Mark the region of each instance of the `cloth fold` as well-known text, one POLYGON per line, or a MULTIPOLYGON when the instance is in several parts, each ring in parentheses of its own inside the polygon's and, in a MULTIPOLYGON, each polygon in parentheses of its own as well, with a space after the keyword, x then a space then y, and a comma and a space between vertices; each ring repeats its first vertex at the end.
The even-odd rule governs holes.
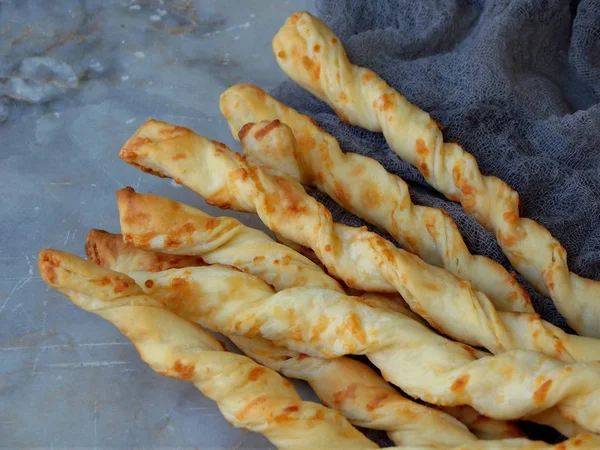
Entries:
MULTIPOLYGON (((600 279, 600 0, 517 0, 507 1, 425 0, 417 2, 406 0, 319 0, 317 4, 318 14, 340 37, 352 62, 372 69, 409 100, 431 114, 443 127, 445 140, 458 142, 477 159, 483 173, 500 177, 519 193, 524 207, 523 215, 542 223, 567 249, 569 266, 574 273, 596 280, 600 279)), ((276 98, 315 119, 319 125, 338 139, 344 151, 358 153, 378 160, 387 170, 400 176, 411 186, 411 196, 416 203, 446 209, 455 220, 472 252, 490 257, 512 270, 492 235, 463 212, 459 204, 447 200, 428 186, 418 171, 400 160, 388 147, 382 135, 347 125, 324 103, 291 82, 285 82, 272 93, 276 98)), ((542 317, 566 330, 570 330, 551 302, 535 292, 519 275, 518 280, 528 289, 535 307, 542 317)), ((350 225, 365 224, 323 195, 312 192, 331 209, 335 219, 350 225)))

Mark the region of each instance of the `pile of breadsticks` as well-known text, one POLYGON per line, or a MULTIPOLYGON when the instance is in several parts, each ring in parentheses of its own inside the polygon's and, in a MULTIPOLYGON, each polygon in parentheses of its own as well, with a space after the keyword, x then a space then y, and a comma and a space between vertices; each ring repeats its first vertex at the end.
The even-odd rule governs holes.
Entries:
POLYGON ((170 178, 200 194, 211 205, 257 214, 280 242, 229 217, 213 217, 189 206, 128 188, 116 192, 122 235, 92 229, 86 241, 87 260, 55 250, 42 250, 38 262, 43 279, 79 306, 114 323, 135 345, 143 360, 159 374, 189 381, 214 401, 230 423, 262 434, 279 448, 378 448, 353 426, 385 431, 399 449, 600 449, 600 362, 600 283, 570 273, 564 249, 543 226, 519 216, 519 195, 498 178, 481 175, 474 157, 455 144, 445 143, 438 125, 370 70, 350 64, 339 40, 325 24, 305 12, 292 15, 273 39, 273 50, 279 64, 289 77, 329 104, 344 121, 383 134, 397 156, 418 168, 428 182, 447 197, 458 202, 484 226, 493 231, 514 268, 552 300, 580 336, 568 334, 540 318, 533 309, 526 292, 498 262, 470 253, 452 219, 442 210, 412 204, 407 184, 370 158, 343 152, 334 137, 319 128, 314 121, 272 98, 258 87, 238 84, 222 94, 220 106, 234 136, 242 142, 243 156, 186 128, 149 119, 123 146, 119 157, 146 172, 170 178), (351 212, 390 234, 402 248, 374 233, 334 222, 331 213, 304 190, 303 184, 322 191, 351 212), (557 446, 526 440, 512 421, 527 420, 551 426, 570 438, 557 446), (302 401, 289 382, 279 374, 308 381, 324 405, 302 401), (247 356, 229 352, 206 329, 227 335, 247 356), (345 355, 364 355, 379 371, 360 361, 345 355))

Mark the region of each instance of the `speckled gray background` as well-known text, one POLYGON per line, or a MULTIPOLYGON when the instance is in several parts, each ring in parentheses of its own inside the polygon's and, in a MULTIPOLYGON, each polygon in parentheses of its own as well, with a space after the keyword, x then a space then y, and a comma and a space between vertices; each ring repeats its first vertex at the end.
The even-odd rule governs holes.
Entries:
MULTIPOLYGON (((215 215, 224 213, 206 206, 200 197, 167 181, 146 175, 118 160, 117 153, 123 143, 148 116, 191 127, 201 134, 236 147, 218 110, 218 96, 227 86, 239 82, 252 82, 269 90, 284 79, 271 54, 270 39, 289 14, 298 9, 311 9, 311 0, 86 1, 82 0, 43 1, 0 0, 0 448, 38 447, 251 449, 271 447, 263 437, 230 427, 214 405, 189 384, 160 377, 141 362, 134 348, 110 323, 78 309, 58 293, 49 290, 38 276, 36 256, 41 247, 51 247, 82 254, 85 235, 91 227, 119 231, 114 191, 130 184, 140 191, 159 194, 197 206, 215 215)), ((256 217, 242 216, 246 224, 259 225, 256 217)), ((311 397, 304 385, 299 384, 306 399, 311 397)))

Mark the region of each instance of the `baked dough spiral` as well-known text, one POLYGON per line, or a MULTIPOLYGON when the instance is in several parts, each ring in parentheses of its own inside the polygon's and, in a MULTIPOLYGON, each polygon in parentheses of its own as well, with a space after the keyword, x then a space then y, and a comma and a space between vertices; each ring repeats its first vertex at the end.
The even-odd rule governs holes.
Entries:
POLYGON ((197 325, 181 318, 163 307, 162 302, 144 294, 135 281, 126 275, 103 268, 74 255, 54 250, 41 250, 38 260, 40 273, 47 284, 63 293, 78 306, 110 321, 132 341, 142 358, 153 370, 162 375, 191 382, 206 396, 216 402, 223 415, 232 425, 261 433, 280 449, 310 449, 321 448, 325 442, 332 447, 365 449, 378 447, 357 430, 338 412, 312 402, 303 401, 288 381, 272 370, 258 364, 247 357, 226 351, 223 344, 197 325))
POLYGON ((279 102, 256 86, 241 84, 230 87, 222 94, 220 100, 221 111, 228 121, 233 136, 238 140, 238 134, 245 124, 263 121, 280 120, 292 129, 297 145, 297 151, 266 136, 261 141, 260 147, 244 148, 250 162, 256 165, 274 168, 287 174, 304 184, 314 186, 331 197, 346 209, 387 232, 407 250, 417 255, 430 264, 442 267, 455 275, 471 282, 476 289, 485 293, 499 310, 511 311, 534 312, 528 294, 511 275, 499 264, 488 258, 470 253, 454 221, 444 210, 417 205, 411 202, 408 186, 401 178, 388 172, 377 161, 361 155, 343 152, 335 138, 317 126, 312 119, 279 102))
POLYGON ((206 266, 171 270, 164 272, 137 272, 130 274, 145 292, 163 301, 167 308, 214 331, 253 338, 257 335, 298 352, 323 358, 334 358, 347 354, 365 354, 381 371, 383 376, 411 395, 434 404, 453 406, 467 404, 486 415, 500 419, 516 419, 532 415, 556 406, 563 415, 589 430, 600 430, 600 389, 596 386, 600 378, 600 363, 579 363, 567 365, 533 351, 514 350, 497 355, 478 358, 471 348, 438 335, 416 321, 401 314, 335 291, 309 287, 290 288, 277 292, 260 279, 225 266, 206 266))
MULTIPOLYGON (((455 445, 476 439, 464 427, 450 416, 406 399, 366 365, 346 357, 327 359, 306 355, 277 345, 259 336, 248 338, 241 336, 227 335, 236 345, 255 360, 287 376, 307 381, 324 404, 339 410, 356 426, 387 431, 390 438, 395 444, 428 445, 455 445)), ((289 277, 288 267, 298 260, 291 252, 286 263, 272 263, 266 268, 261 259, 272 248, 270 238, 261 240, 262 246, 239 239, 219 239, 220 234, 215 235, 222 251, 218 253, 216 247, 208 247, 211 241, 204 233, 212 233, 213 227, 206 228, 201 220, 207 214, 171 200, 149 194, 139 194, 130 189, 118 191, 117 198, 124 240, 132 243, 176 252, 187 251, 200 256, 206 252, 214 263, 232 262, 219 256, 231 254, 247 254, 249 260, 259 257, 260 264, 256 267, 248 264, 234 266, 267 281, 276 279, 281 289, 306 285, 327 288, 332 284, 323 282, 322 277, 298 278, 289 277), (251 250, 244 244, 253 244, 251 250), (257 256, 251 258, 250 250, 257 256), (286 279, 288 286, 280 281, 286 279)), ((95 240, 97 233, 89 233, 87 248, 96 248, 101 261, 108 262, 118 260, 126 272, 136 272, 148 265, 142 259, 153 252, 133 249, 131 244, 105 245, 98 250, 95 240)), ((463 410, 454 413, 468 420, 476 432, 490 439, 520 436, 520 430, 512 423, 490 419, 477 421, 474 411, 467 416, 463 410)), ((377 296, 371 303, 379 307, 402 311, 392 302, 383 303, 377 296)), ((109 235, 114 240, 119 240, 121 235, 109 235)), ((292 271, 298 274, 304 271, 292 271)), ((103 266, 112 269, 110 265, 103 266)))
MULTIPOLYGON (((170 177, 199 193, 211 204, 246 212, 256 212, 270 229, 299 244, 312 248, 331 274, 342 280, 350 287, 367 291, 386 292, 399 292, 412 309, 438 330, 466 344, 483 347, 496 354, 510 349, 532 349, 567 362, 597 360, 600 340, 570 335, 534 314, 497 311, 486 295, 473 289, 469 283, 440 268, 426 264, 416 256, 396 247, 388 241, 362 228, 354 228, 333 222, 330 212, 306 193, 300 184, 291 178, 249 165, 240 155, 232 152, 223 144, 206 139, 185 128, 149 120, 138 129, 121 150, 120 155, 122 159, 157 175, 170 177)), ((253 146, 247 141, 264 139, 268 134, 286 144, 294 141, 288 127, 278 122, 263 123, 244 129, 243 144, 253 146)))
POLYGON ((273 51, 282 70, 293 80, 330 105, 345 122, 383 134, 390 148, 403 160, 416 167, 430 185, 452 200, 459 201, 467 213, 472 215, 478 222, 495 233, 500 246, 511 263, 540 293, 551 298, 570 326, 582 335, 600 337, 600 282, 581 277, 569 271, 566 251, 546 228, 532 220, 520 217, 518 194, 499 178, 482 174, 474 157, 456 143, 445 143, 440 128, 428 114, 408 101, 371 70, 354 65, 348 59, 343 47, 328 25, 306 12, 298 12, 291 16, 273 39, 273 51))

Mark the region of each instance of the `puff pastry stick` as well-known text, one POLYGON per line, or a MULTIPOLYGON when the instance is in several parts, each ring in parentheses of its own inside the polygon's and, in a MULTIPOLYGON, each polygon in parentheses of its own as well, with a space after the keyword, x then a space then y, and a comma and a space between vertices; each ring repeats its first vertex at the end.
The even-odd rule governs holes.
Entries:
MULTIPOLYGON (((392 388, 365 364, 344 357, 327 359, 302 354, 274 344, 260 337, 249 338, 227 335, 231 340, 247 354, 263 364, 288 376, 307 381, 325 404, 341 411, 353 424, 367 428, 384 430, 396 444, 451 445, 469 441, 475 438, 463 426, 447 415, 407 400, 392 388)), ((152 242, 154 247, 160 247, 160 242, 171 242, 175 231, 182 229, 195 230, 193 234, 177 236, 178 241, 194 245, 194 235, 198 240, 204 228, 199 226, 192 208, 167 199, 149 194, 138 194, 127 188, 117 195, 123 234, 126 240, 136 243, 152 242), (140 220, 134 212, 145 211, 144 220, 140 220), (165 216, 172 220, 164 221, 165 216)), ((488 419, 484 421, 470 420, 475 432, 482 433, 486 438, 495 439, 520 435, 520 430, 512 423, 488 419)), ((402 311, 404 308, 394 308, 395 302, 381 303, 381 299, 377 297, 363 300, 380 308, 402 311)), ((137 257, 131 264, 122 263, 130 273, 145 265, 137 257)), ((269 273, 276 277, 279 271, 285 271, 285 265, 273 264, 269 273)), ((105 255, 100 251, 101 261, 128 260, 114 255, 105 255)), ((313 283, 309 280, 303 280, 301 285, 307 284, 322 288, 321 278, 315 278, 313 283)), ((90 232, 87 248, 94 247, 93 236, 90 232)), ((256 246, 255 250, 260 255, 265 251, 256 246)), ((460 416, 467 419, 472 418, 461 411, 460 416)), ((198 247, 187 246, 190 251, 197 251, 198 247)), ((219 258, 213 255, 213 260, 219 264, 219 258)), ((259 274, 265 274, 264 268, 260 269, 259 274)), ((110 253, 109 247, 105 247, 105 253, 110 253)), ((119 239, 119 235, 112 235, 113 239, 119 239)), ((292 282, 287 288, 297 286, 292 282)), ((278 280, 291 278, 282 276, 278 280)), ((248 272, 253 273, 250 265, 248 272)), ((143 251, 147 255, 153 252, 143 251)), ((129 247, 130 254, 134 251, 129 247)))
MULTIPOLYGON (((141 126, 119 153, 122 159, 157 175, 171 177, 203 196, 208 203, 247 212, 256 212, 271 230, 314 250, 331 274, 341 279, 352 288, 385 292, 399 292, 413 310, 435 328, 466 344, 483 347, 495 353, 515 348, 532 349, 568 362, 580 360, 597 360, 599 340, 567 334, 533 314, 496 311, 491 302, 483 293, 473 290, 469 283, 439 268, 427 264, 414 255, 394 246, 390 242, 367 230, 334 223, 329 211, 306 193, 300 184, 288 176, 278 175, 247 164, 243 158, 222 144, 205 139, 188 129, 150 120, 141 126)), ((254 126, 268 133, 292 133, 285 125, 277 123, 266 125, 262 123, 254 126)), ((249 130, 245 139, 256 139, 256 132, 249 130)))
MULTIPOLYGON (((249 354, 277 370, 287 370, 286 374, 307 380, 323 401, 331 403, 330 398, 342 400, 340 406, 345 416, 367 428, 376 427, 387 429, 390 437, 397 444, 433 443, 450 445, 459 440, 467 441, 463 428, 453 425, 447 417, 421 411, 398 394, 389 394, 389 386, 366 366, 355 361, 345 362, 346 358, 328 359, 318 358, 299 353, 273 344, 259 336, 251 338, 228 336, 249 354), (398 422, 406 413, 410 412, 411 422, 398 422), (315 371, 319 364, 332 370, 315 371), (380 419, 379 411, 386 411, 385 421, 380 419), (340 396, 339 392, 346 392, 350 388, 351 395, 340 396), (362 379, 361 384, 353 385, 353 379, 362 379), (398 415, 393 414, 394 406, 400 408, 398 415), (423 426, 429 431, 422 435, 423 426), (370 423, 364 418, 372 415, 370 423), (375 409, 366 405, 380 405, 375 409), (381 397, 384 393, 388 395, 383 401, 381 397), (349 374, 348 367, 352 367, 353 373, 349 374)), ((120 202, 121 221, 126 230, 147 236, 144 225, 154 230, 152 242, 171 242, 177 231, 194 223, 194 214, 187 219, 192 223, 184 221, 184 214, 174 201, 152 195, 129 193, 127 202, 120 202), (165 222, 163 228, 151 226, 153 213, 160 215, 171 213, 178 218, 170 224, 165 222), (129 217, 128 212, 141 210, 146 211, 145 220, 122 220, 129 217)), ((88 235, 86 246, 88 257, 110 269, 110 264, 115 261, 126 271, 136 271, 140 268, 151 266, 155 258, 150 251, 134 249, 131 244, 123 243, 123 236, 107 233, 99 234, 92 231, 88 235)), ((468 406, 441 408, 465 424, 479 439, 500 439, 519 436, 520 430, 511 422, 497 420, 481 415, 468 406)), ((530 419, 557 428, 566 437, 588 432, 565 420, 556 410, 547 410, 530 419)), ((274 273, 285 271, 285 266, 274 264, 271 269, 274 273)), ((377 307, 386 309, 398 303, 373 303, 377 307)), ((477 357, 486 356, 483 352, 470 348, 471 353, 477 357)), ((192 236, 178 235, 178 239, 191 243, 192 236)), ((365 296, 379 298, 380 294, 364 293, 365 296)), ((404 307, 394 309, 406 315, 404 307)), ((139 240, 129 234, 133 241, 139 240)), ((320 278, 314 278, 317 285, 320 278)), ((164 270, 172 267, 165 265, 164 270)), ((173 267, 178 265, 175 259, 173 267)))
POLYGON ((364 303, 360 297, 353 297, 334 291, 319 288, 299 287, 276 292, 260 279, 225 266, 206 266, 171 270, 164 272, 137 272, 130 274, 146 293, 162 300, 169 309, 206 327, 225 334, 252 337, 259 335, 277 344, 308 355, 333 358, 347 354, 365 354, 381 371, 383 376, 412 396, 420 398, 430 403, 448 406, 469 405, 485 415, 502 420, 511 420, 533 415, 555 406, 566 417, 588 430, 596 432, 600 429, 600 362, 566 364, 533 351, 515 350, 478 359, 469 347, 438 335, 419 323, 401 314, 364 303))
MULTIPOLYGON (((165 252, 187 252, 202 256, 211 238, 204 235, 204 221, 198 221, 198 216, 206 216, 203 212, 169 199, 149 194, 136 193, 133 189, 127 188, 116 193, 122 231, 125 240, 139 246, 165 252)), ((238 261, 220 257, 222 253, 210 250, 211 262, 232 265, 247 273, 253 274, 275 286, 277 290, 300 286, 329 287, 331 283, 323 283, 321 277, 295 279, 287 275, 286 264, 279 264, 277 257, 267 269, 262 264, 263 255, 269 252, 260 246, 253 246, 244 250, 244 239, 235 239, 236 245, 228 248, 234 253, 243 253, 247 255, 244 259, 254 261, 256 257, 261 263, 257 268, 251 264, 240 265, 238 261), (246 254, 246 250, 255 252, 246 254)), ((509 422, 496 420, 480 415, 469 407, 451 408, 446 412, 462 421, 477 437, 484 439, 499 439, 518 436, 520 432, 517 426, 509 422)), ((356 366, 357 362, 347 363, 342 361, 337 369, 318 373, 325 374, 345 373, 344 367, 354 364, 355 375, 365 380, 371 379, 371 384, 364 387, 367 392, 362 392, 363 387, 359 387, 356 396, 342 405, 348 405, 343 414, 353 422, 357 413, 349 407, 354 406, 362 417, 364 407, 376 399, 379 389, 374 388, 384 380, 377 381, 370 375, 371 371, 364 365, 356 366), (362 399, 368 394, 372 400, 357 403, 357 399, 362 399)), ((366 298, 375 298, 380 308, 392 309, 417 320, 423 320, 411 311, 398 295, 390 294, 360 293, 366 298), (382 297, 394 296, 383 303, 382 297)), ((312 375, 299 371, 294 375, 309 382, 321 399, 330 398, 333 394, 326 390, 333 385, 329 379, 317 379, 312 375)), ((295 352, 277 347, 278 351, 262 349, 260 361, 272 368, 276 367, 269 355, 286 353, 289 360, 285 367, 295 363, 295 352)), ((400 432, 403 423, 396 423, 394 415, 390 414, 388 428, 391 439, 398 444, 401 437, 404 443, 410 441, 405 432, 400 432)), ((301 251, 313 262, 320 263, 313 251, 286 240, 286 245, 301 251)), ((410 425, 415 431, 419 429, 416 422, 422 416, 417 414, 410 425)), ((331 367, 335 365, 330 359, 326 362, 321 358, 321 363, 331 367)), ((391 397, 388 402, 401 404, 400 399, 391 397)), ((127 267, 126 272, 138 270, 134 264, 127 267)), ((444 438, 446 442, 453 437, 447 430, 444 438)), ((441 439, 434 433, 426 433, 430 438, 441 439)), ((229 244, 220 240, 221 249, 225 249, 229 244)), ((370 428, 364 418, 359 425, 370 428)), ((101 259, 112 260, 116 257, 106 255, 101 259)), ((263 340, 262 347, 274 345, 263 340)), ((228 336, 241 346, 237 340, 241 338, 228 336)), ((345 378, 336 376, 336 383, 345 378)), ((433 425, 429 425, 430 431, 437 428, 433 425)), ((482 356, 486 353, 473 350, 482 356)), ((291 272, 299 275, 302 271, 291 272)), ((244 347, 245 352, 252 350, 244 347)))
POLYGON ((157 251, 177 255, 195 255, 209 264, 219 263, 232 266, 262 278, 277 289, 291 286, 318 286, 343 292, 337 281, 325 273, 318 265, 286 246, 275 242, 264 232, 246 226, 234 218, 226 217, 213 217, 200 210, 178 202, 149 194, 137 194, 131 186, 117 191, 117 204, 120 215, 120 222, 125 241, 140 249, 157 251))
POLYGON ((134 343, 142 358, 152 369, 163 375, 192 382, 205 395, 215 401, 225 417, 232 425, 261 433, 280 449, 312 449, 322 447, 324 442, 335 448, 379 448, 354 427, 338 412, 315 403, 302 401, 289 382, 275 372, 256 363, 249 358, 225 351, 221 343, 200 327, 173 314, 154 298, 145 295, 132 279, 122 274, 99 267, 74 255, 53 250, 43 250, 38 258, 40 273, 46 283, 66 295, 78 306, 111 321, 134 343))
MULTIPOLYGON (((274 344, 259 336, 249 338, 227 335, 246 354, 262 364, 287 376, 308 381, 324 404, 338 410, 356 426, 387 431, 390 438, 398 445, 423 445, 437 448, 462 444, 476 439, 462 424, 450 416, 406 399, 366 365, 346 357, 327 359, 309 356, 274 344)), ((519 430, 512 424, 500 421, 492 421, 501 424, 507 424, 497 434, 511 430, 519 434, 519 430)), ((139 258, 127 266, 135 273, 139 258)), ((116 240, 119 235, 113 235, 116 240)))
POLYGON ((482 175, 474 157, 455 143, 445 143, 439 127, 428 114, 409 102, 372 71, 350 63, 342 46, 328 26, 307 12, 293 14, 273 39, 273 49, 280 67, 296 82, 320 98, 328 102, 346 122, 377 132, 383 133, 390 147, 400 158, 416 167, 430 185, 452 200, 460 202, 467 213, 472 215, 478 222, 495 233, 499 244, 513 266, 541 293, 551 298, 572 328, 584 336, 600 337, 600 282, 581 277, 569 271, 566 251, 546 228, 532 220, 520 217, 518 194, 499 178, 482 175))
MULTIPOLYGON (((122 253, 133 251, 130 243, 139 249, 156 251, 160 254, 186 255, 194 255, 209 263, 229 265, 263 279, 279 290, 291 287, 310 286, 344 291, 336 280, 324 273, 313 251, 310 256, 300 254, 295 248, 275 242, 264 233, 246 226, 234 219, 227 217, 212 217, 202 211, 172 200, 150 194, 136 193, 131 186, 117 191, 117 202, 123 236, 122 253), (309 264, 306 258, 315 264, 309 264)), ((385 303, 385 307, 400 311, 415 318, 422 319, 409 309, 401 296, 390 294, 384 296, 368 293, 370 297, 377 296, 380 303, 385 303)), ((107 251, 105 258, 118 258, 107 251)), ((118 260, 126 260, 121 256, 118 260)))
POLYGON ((203 259, 197 256, 171 254, 162 252, 148 251, 138 249, 124 241, 121 235, 113 234, 102 230, 91 229, 86 238, 85 251, 88 259, 101 266, 117 272, 144 271, 154 272, 177 268, 206 265, 203 259))
POLYGON ((294 147, 271 140, 269 134, 262 139, 260 147, 248 147, 243 150, 254 165, 270 167, 284 172, 306 185, 314 186, 331 197, 339 204, 348 210, 389 233, 407 250, 418 255, 428 263, 442 267, 457 276, 470 281, 477 290, 485 293, 499 310, 511 311, 534 312, 527 292, 501 265, 488 258, 470 253, 454 221, 444 210, 416 205, 411 202, 408 186, 400 177, 387 172, 383 166, 373 159, 353 153, 343 153, 335 138, 317 126, 312 119, 299 113, 274 99, 259 88, 251 85, 235 85, 221 95, 220 106, 235 138, 245 124, 262 121, 279 120, 291 128, 297 141, 297 151, 291 151, 294 147))

